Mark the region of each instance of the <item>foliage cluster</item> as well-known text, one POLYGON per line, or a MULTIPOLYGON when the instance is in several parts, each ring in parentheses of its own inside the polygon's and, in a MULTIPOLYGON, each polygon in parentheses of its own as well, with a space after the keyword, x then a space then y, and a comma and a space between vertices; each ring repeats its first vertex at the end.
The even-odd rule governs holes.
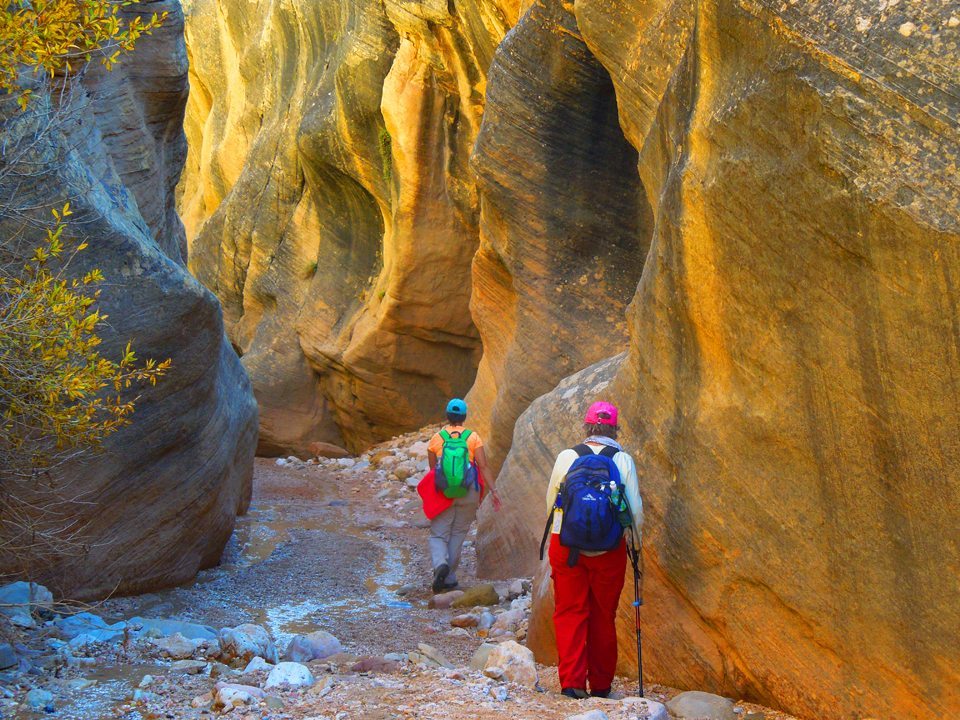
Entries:
POLYGON ((119 15, 120 9, 136 3, 130 0, 13 0, 0 9, 0 90, 19 94, 21 109, 27 106, 32 90, 22 86, 21 73, 25 68, 51 76, 69 72, 99 55, 103 64, 110 69, 118 62, 122 53, 131 51, 137 39, 155 29, 166 19, 167 13, 154 14, 146 21, 140 15, 126 22, 119 15))

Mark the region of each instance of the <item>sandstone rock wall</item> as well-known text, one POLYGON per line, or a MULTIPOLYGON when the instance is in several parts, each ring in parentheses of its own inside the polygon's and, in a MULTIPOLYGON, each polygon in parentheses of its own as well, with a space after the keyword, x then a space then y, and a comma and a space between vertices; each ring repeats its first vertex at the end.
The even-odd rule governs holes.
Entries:
MULTIPOLYGON (((88 547, 83 557, 66 556, 42 567, 21 568, 16 557, 0 557, 0 571, 23 571, 72 598, 89 598, 113 592, 131 593, 190 580, 198 569, 217 563, 236 516, 249 503, 253 453, 256 442, 256 410, 247 378, 224 334, 219 305, 213 295, 190 276, 184 265, 184 236, 172 195, 187 151, 181 123, 187 94, 187 69, 180 4, 172 0, 158 0, 124 12, 170 12, 170 19, 109 74, 92 65, 76 95, 66 97, 56 113, 51 98, 40 95, 22 115, 8 98, 2 108, 5 159, 0 188, 5 208, 11 202, 48 220, 50 209, 70 201, 74 211, 67 232, 84 236, 90 246, 76 257, 75 272, 100 267, 106 278, 99 307, 110 319, 102 334, 104 353, 116 357, 129 339, 140 358, 173 359, 172 371, 156 387, 143 390, 131 425, 110 438, 102 452, 62 472, 63 496, 81 500, 65 509, 66 516, 81 531, 76 540, 88 547)), ((6 216, 0 223, 5 242, 16 242, 24 218, 6 216)))
POLYGON ((470 265, 477 244, 478 198, 468 162, 482 113, 486 69, 496 45, 518 13, 512 2, 448 3, 414 1, 240 4, 218 0, 200 0, 190 5, 187 33, 193 86, 186 124, 191 150, 182 187, 181 206, 191 242, 191 269, 223 302, 228 333, 252 378, 261 409, 261 453, 309 452, 312 443, 330 442, 356 448, 438 418, 447 397, 468 391, 479 359, 480 342, 469 311, 470 265))
POLYGON ((474 262, 473 314, 482 338, 484 353, 469 400, 479 418, 478 428, 487 438, 488 458, 498 468, 509 448, 515 420, 535 398, 552 389, 561 378, 626 348, 625 307, 634 295, 648 248, 652 225, 651 212, 637 170, 637 152, 626 140, 619 126, 613 86, 608 75, 581 39, 571 8, 556 0, 536 1, 500 46, 490 73, 487 106, 473 159, 481 191, 481 243, 474 262))
MULTIPOLYGON (((567 380, 520 419, 500 484, 505 496, 530 501, 509 503, 504 518, 483 517, 482 566, 536 567, 534 547, 545 514, 530 483, 545 488, 546 475, 534 472, 569 442, 583 404, 602 395, 622 404, 625 441, 638 458, 645 502, 645 668, 651 680, 751 697, 805 717, 953 717, 960 709, 956 691, 960 622, 958 607, 958 376, 956 317, 960 199, 955 175, 958 149, 958 24, 947 5, 923 3, 703 1, 575 0, 574 9, 582 37, 616 84, 620 125, 639 154, 639 173, 654 215, 651 251, 629 311, 629 350, 619 366, 567 380)), ((542 573, 531 641, 543 658, 550 658, 548 583, 542 573)), ((626 606, 620 609, 623 670, 631 664, 633 634, 626 606)))

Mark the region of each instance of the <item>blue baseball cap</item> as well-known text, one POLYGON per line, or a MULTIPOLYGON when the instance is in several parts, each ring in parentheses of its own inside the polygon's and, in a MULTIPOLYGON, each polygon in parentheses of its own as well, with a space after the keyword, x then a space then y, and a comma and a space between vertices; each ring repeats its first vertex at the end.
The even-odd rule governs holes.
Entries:
POLYGON ((462 399, 454 398, 449 401, 446 407, 446 413, 457 415, 467 415, 467 405, 462 399))

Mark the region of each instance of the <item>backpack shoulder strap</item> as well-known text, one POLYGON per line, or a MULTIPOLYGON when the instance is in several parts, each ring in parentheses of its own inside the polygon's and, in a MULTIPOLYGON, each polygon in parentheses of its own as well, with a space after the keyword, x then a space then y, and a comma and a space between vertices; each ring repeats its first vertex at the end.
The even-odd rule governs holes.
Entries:
POLYGON ((592 449, 588 445, 584 444, 578 444, 572 448, 578 455, 579 457, 583 457, 588 456, 594 454, 592 449))
POLYGON ((474 432, 468 429, 465 429, 460 435, 459 437, 464 440, 467 440, 473 433, 474 432))
POLYGON ((620 451, 615 448, 608 446, 604 446, 601 450, 599 454, 608 458, 612 460, 615 456, 620 451))
POLYGON ((439 434, 444 442, 448 441, 452 439, 452 437, 449 432, 445 429, 442 429, 439 434))

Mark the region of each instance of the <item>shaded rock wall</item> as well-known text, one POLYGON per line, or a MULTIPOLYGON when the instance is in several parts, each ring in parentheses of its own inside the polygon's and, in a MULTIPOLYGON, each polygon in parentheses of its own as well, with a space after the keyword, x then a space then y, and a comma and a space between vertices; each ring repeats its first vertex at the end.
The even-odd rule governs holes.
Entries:
MULTIPOLYGON (((201 568, 215 565, 231 532, 235 516, 248 505, 256 434, 256 409, 246 376, 224 335, 219 305, 213 295, 189 275, 184 265, 184 232, 176 213, 173 192, 187 151, 181 123, 187 94, 187 72, 182 15, 177 1, 144 2, 139 12, 171 12, 163 28, 140 40, 136 50, 111 74, 91 65, 81 88, 51 116, 51 98, 39 96, 23 115, 8 100, 3 107, 5 162, 0 189, 5 207, 15 195, 17 207, 37 209, 38 217, 49 219, 49 210, 70 201, 75 212, 67 231, 84 235, 90 246, 75 259, 75 272, 100 267, 106 278, 99 306, 110 318, 102 334, 104 353, 116 358, 129 339, 140 358, 172 358, 172 370, 156 387, 143 390, 131 425, 112 437, 102 452, 63 471, 64 496, 81 499, 66 514, 82 530, 77 539, 89 548, 83 557, 68 556, 43 567, 21 568, 16 557, 0 557, 0 571, 27 571, 36 579, 72 598, 98 597, 111 592, 132 593, 187 581, 201 568), (12 150, 29 147, 24 156, 12 150)), ((22 218, 7 216, 0 223, 7 242, 22 229, 22 218)))
POLYGON ((487 106, 473 159, 481 189, 481 243, 474 262, 473 314, 482 337, 484 354, 469 400, 479 418, 478 429, 487 437, 488 458, 498 468, 509 448, 516 418, 537 397, 553 388, 561 378, 626 348, 625 307, 633 296, 646 255, 652 226, 650 209, 636 169, 637 153, 620 130, 613 86, 608 75, 580 38, 571 9, 556 0, 536 1, 499 47, 491 70, 487 106))
MULTIPOLYGON (((569 443, 584 402, 603 395, 622 404, 626 442, 639 462, 645 505, 645 668, 651 680, 751 697, 807 717, 953 717, 960 709, 956 688, 960 629, 956 580, 960 554, 957 532, 958 414, 957 289, 960 200, 955 173, 959 146, 957 28, 946 5, 805 2, 576 0, 575 13, 583 39, 616 83, 620 123, 639 156, 639 170, 655 216, 651 252, 629 311, 629 351, 607 387, 586 388, 589 378, 570 379, 521 418, 500 484, 505 496, 534 500, 554 454, 569 443), (569 382, 581 387, 565 407, 569 382)), ((483 518, 482 566, 535 569, 531 550, 542 529, 542 504, 509 504, 505 518, 483 518)), ((548 585, 543 575, 530 640, 542 657, 550 658, 548 585)), ((622 668, 631 663, 632 627, 621 614, 622 668)))
POLYGON ((467 161, 482 115, 486 70, 494 48, 518 12, 512 3, 411 2, 268 3, 255 7, 214 0, 192 3, 187 30, 193 87, 185 125, 191 148, 180 203, 191 242, 191 269, 224 303, 227 330, 252 378, 261 409, 261 453, 309 452, 312 442, 331 442, 355 448, 437 419, 448 396, 465 394, 474 378, 481 346, 469 312, 470 262, 477 245, 478 199, 467 161))

